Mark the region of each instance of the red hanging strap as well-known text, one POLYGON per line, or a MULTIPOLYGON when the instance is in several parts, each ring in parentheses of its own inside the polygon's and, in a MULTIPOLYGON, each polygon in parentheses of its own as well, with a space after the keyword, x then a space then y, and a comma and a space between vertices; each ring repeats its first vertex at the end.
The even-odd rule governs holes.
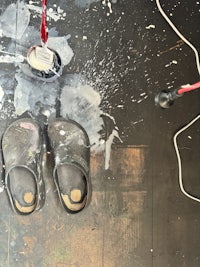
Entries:
POLYGON ((47 23, 47 0, 42 0, 42 16, 40 30, 40 34, 41 40, 43 45, 45 45, 48 39, 47 23))

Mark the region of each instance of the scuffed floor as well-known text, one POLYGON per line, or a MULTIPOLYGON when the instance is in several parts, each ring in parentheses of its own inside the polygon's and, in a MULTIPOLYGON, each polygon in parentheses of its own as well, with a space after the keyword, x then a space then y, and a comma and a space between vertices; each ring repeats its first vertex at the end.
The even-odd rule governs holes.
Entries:
MULTIPOLYGON (((172 141, 172 137, 175 132, 199 113, 199 91, 193 92, 177 100, 173 107, 168 110, 162 110, 155 106, 154 97, 161 89, 175 89, 184 84, 193 83, 199 80, 192 51, 172 31, 161 16, 156 7, 155 1, 145 0, 48 0, 48 25, 49 33, 48 46, 58 52, 63 64, 63 74, 54 83, 45 83, 30 77, 26 57, 29 47, 41 43, 39 34, 41 5, 40 1, 8 1, 2 0, 0 4, 0 130, 1 136, 9 123, 20 117, 31 116, 41 123, 46 123, 57 115, 74 119, 82 125, 89 135, 91 146, 91 173, 93 189, 93 195, 91 203, 85 211, 75 216, 67 215, 59 203, 56 190, 52 180, 52 167, 50 154, 45 176, 47 197, 45 207, 37 213, 26 217, 21 217, 14 214, 8 202, 3 183, 0 188, 1 203, 0 220, 0 266, 5 267, 121 267, 174 267, 181 266, 200 267, 199 243, 200 225, 199 215, 200 205, 183 196, 178 185, 178 169, 172 141)), ((199 15, 200 5, 198 1, 191 2, 185 1, 162 2, 163 7, 175 24, 199 50, 199 15)), ((197 123, 179 139, 183 159, 184 173, 186 186, 193 194, 200 195, 199 176, 199 123, 197 123)))

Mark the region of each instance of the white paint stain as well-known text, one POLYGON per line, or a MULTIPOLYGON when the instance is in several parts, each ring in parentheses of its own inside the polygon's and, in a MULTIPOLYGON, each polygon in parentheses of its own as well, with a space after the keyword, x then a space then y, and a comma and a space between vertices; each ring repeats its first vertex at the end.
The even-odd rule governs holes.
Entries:
POLYGON ((146 95, 145 91, 144 93, 141 93, 140 96, 145 96, 146 95))
POLYGON ((131 125, 135 125, 144 121, 144 119, 140 119, 140 120, 132 122, 131 121, 131 125))
POLYGON ((61 136, 64 136, 66 132, 64 130, 60 130, 60 132, 59 132, 61 136))
POLYGON ((112 132, 106 141, 105 156, 105 168, 106 170, 109 169, 110 158, 111 152, 111 147, 114 140, 114 138, 116 138, 120 140, 122 143, 122 141, 119 136, 118 131, 115 129, 114 128, 112 132))
POLYGON ((107 14, 108 16, 113 13, 112 6, 112 2, 109 0, 102 0, 102 3, 103 5, 108 7, 109 11, 107 14))
POLYGON ((40 4, 41 1, 29 1, 29 4, 40 4))
POLYGON ((23 62, 25 58, 21 55, 12 56, 8 54, 9 55, 1 55, 0 58, 0 63, 21 63, 23 62))
POLYGON ((152 24, 147 26, 146 25, 146 29, 154 29, 156 26, 152 24))
POLYGON ((101 100, 99 93, 95 91, 92 87, 85 82, 80 75, 71 75, 67 83, 62 90, 61 97, 61 115, 64 117, 68 117, 76 121, 84 127, 88 134, 90 140, 90 144, 92 145, 91 149, 94 151, 101 151, 105 148, 101 146, 100 141, 102 139, 100 133, 103 129, 103 121, 101 117, 102 112, 99 107, 101 100))
POLYGON ((41 82, 39 81, 30 79, 27 77, 22 73, 17 73, 15 77, 17 82, 17 85, 15 91, 14 100, 15 114, 20 115, 27 111, 30 111, 37 115, 37 114, 40 110, 44 108, 45 109, 46 107, 52 110, 55 104, 55 102, 59 89, 59 85, 58 81, 54 81, 56 82, 50 84, 41 82))
POLYGON ((165 67, 168 67, 174 64, 175 65, 179 64, 178 63, 176 60, 172 60, 171 62, 165 65, 165 67))
POLYGON ((104 131, 104 123, 102 117, 102 115, 106 116, 113 121, 115 125, 115 120, 112 116, 108 114, 103 112, 100 107, 101 99, 100 94, 96 91, 95 91, 91 85, 87 84, 85 78, 80 75, 69 75, 66 80, 66 84, 62 90, 61 97, 61 117, 67 117, 76 121, 81 124, 88 134, 90 141, 91 147, 91 151, 97 153, 106 149, 105 165, 107 169, 109 167, 109 163, 111 148, 112 143, 115 137, 119 138, 117 129, 116 124, 111 134, 105 144, 105 132, 103 136, 102 132, 104 131))
POLYGON ((145 95, 144 97, 138 100, 137 101, 138 104, 142 102, 148 98, 148 95, 145 95))

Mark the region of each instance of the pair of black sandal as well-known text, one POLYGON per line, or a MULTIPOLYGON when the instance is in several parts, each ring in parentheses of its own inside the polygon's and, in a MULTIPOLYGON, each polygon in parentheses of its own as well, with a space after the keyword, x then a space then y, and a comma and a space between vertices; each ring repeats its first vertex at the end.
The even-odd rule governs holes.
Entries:
MULTIPOLYGON (((5 184, 11 204, 15 212, 22 215, 27 215, 32 213, 37 210, 41 209, 45 201, 45 186, 43 176, 43 167, 45 163, 46 155, 46 145, 44 139, 44 133, 38 123, 34 120, 30 118, 23 118, 14 122, 8 127, 3 136, 2 143, 2 149, 5 168, 5 184)), ((91 186, 89 173, 90 159, 90 148, 89 139, 84 129, 77 123, 71 120, 66 120, 62 118, 57 118, 49 123, 47 131, 49 141, 54 159, 54 163, 53 176, 60 200, 63 206, 68 213, 77 213, 84 209, 88 203, 91 195, 91 186)))

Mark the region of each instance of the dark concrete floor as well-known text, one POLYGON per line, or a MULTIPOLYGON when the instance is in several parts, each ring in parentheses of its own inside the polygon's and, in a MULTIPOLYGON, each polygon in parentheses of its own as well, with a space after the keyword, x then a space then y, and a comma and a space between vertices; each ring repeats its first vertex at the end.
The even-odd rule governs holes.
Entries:
MULTIPOLYGON (((143 0, 128 0, 106 1, 111 4, 112 11, 102 1, 61 0, 57 1, 49 0, 48 8, 58 7, 66 12, 66 16, 62 15, 57 21, 52 19, 49 24, 50 35, 55 36, 54 31, 60 36, 72 35, 68 42, 74 53, 71 62, 64 67, 63 74, 55 84, 56 98, 71 75, 81 74, 101 97, 100 109, 114 118, 115 122, 106 115, 104 131, 107 138, 116 126, 122 142, 116 137, 112 145, 109 169, 104 169, 105 151, 91 153, 91 175, 93 187, 93 195, 91 203, 86 210, 75 216, 66 214, 59 203, 56 190, 51 177, 51 164, 48 165, 46 176, 46 186, 47 196, 44 208, 35 214, 25 217, 15 215, 9 204, 5 190, 1 192, 0 229, 0 267, 33 267, 39 266, 62 267, 66 266, 81 267, 151 267, 200 267, 199 216, 200 204, 188 199, 181 193, 178 182, 178 167, 172 140, 174 133, 198 114, 200 94, 198 90, 190 93, 177 100, 170 109, 164 110, 155 106, 154 97, 160 90, 169 88, 173 90, 184 84, 197 82, 199 78, 193 53, 189 47, 182 43, 161 16, 156 7, 155 1, 143 0)), ((183 167, 184 183, 188 191, 197 196, 200 195, 199 173, 200 169, 199 160, 200 156, 199 121, 179 137, 183 167)), ((180 31, 199 49, 199 17, 200 5, 198 1, 189 2, 185 1, 162 1, 163 7, 180 31)), ((14 98, 17 84, 16 74, 20 72, 20 65, 0 62, 0 84, 4 92, 0 114, 0 129, 2 134, 11 121, 20 117, 16 114, 14 98)), ((4 34, 1 39, 2 49, 19 53, 23 53, 32 45, 31 41, 39 41, 39 36, 32 38, 30 42, 24 42, 23 39, 11 38, 4 34)), ((29 24, 39 33, 40 17, 35 15, 31 6, 40 6, 40 1, 29 1, 31 16, 29 24)), ((35 107, 38 103, 29 106, 23 116, 29 114, 39 120, 41 114, 35 107)), ((0 13, 2 14, 9 5, 17 2, 1 0, 0 13)), ((21 28, 17 23, 20 19, 16 16, 16 28, 21 28)), ((53 86, 49 84, 50 95, 53 86)), ((41 99, 41 107, 45 106, 41 99)), ((23 1, 24 6, 28 1, 23 1)), ((37 83, 33 78, 32 83, 37 83)))

